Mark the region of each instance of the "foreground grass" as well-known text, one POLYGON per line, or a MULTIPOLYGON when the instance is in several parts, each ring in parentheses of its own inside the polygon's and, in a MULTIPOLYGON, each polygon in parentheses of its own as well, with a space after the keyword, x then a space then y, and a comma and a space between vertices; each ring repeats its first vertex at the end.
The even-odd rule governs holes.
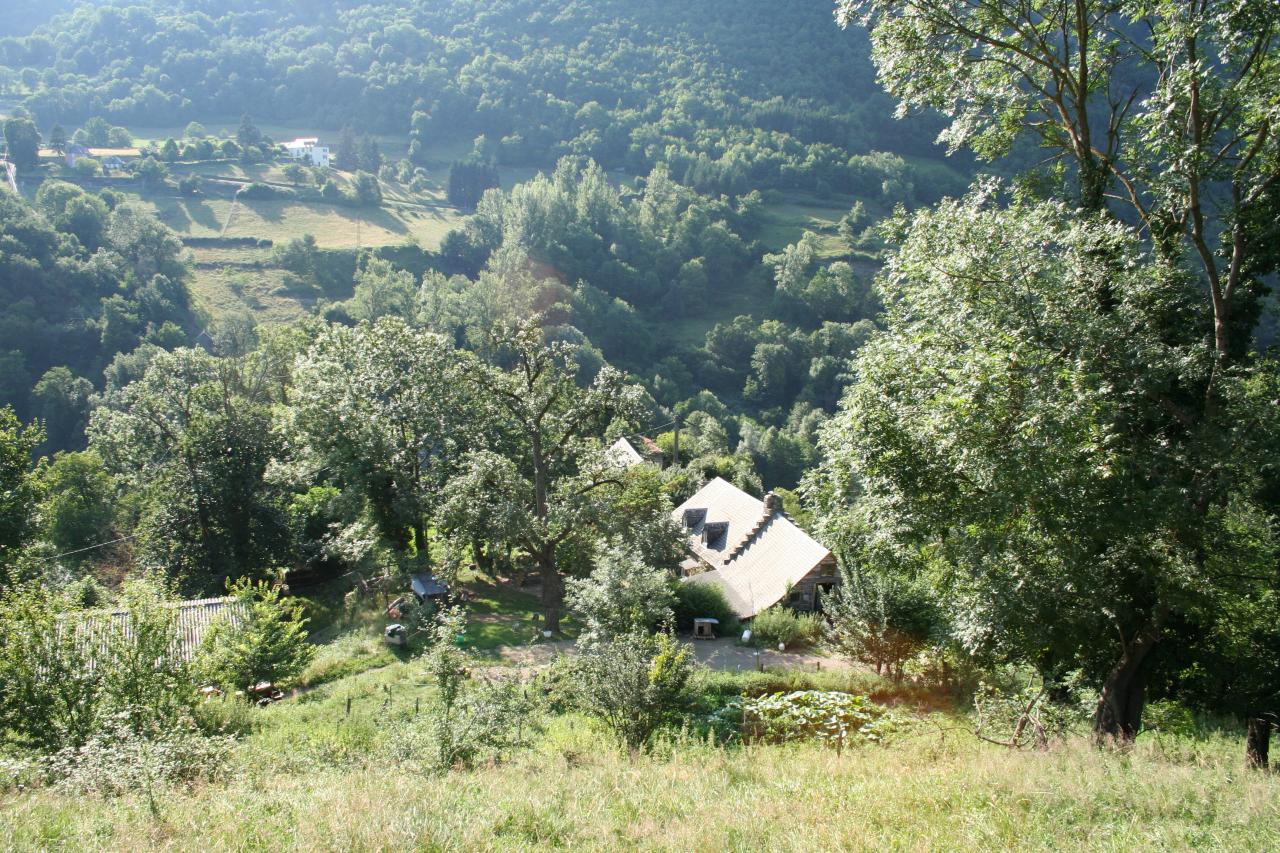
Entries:
POLYGON ((1172 750, 1152 740, 1125 757, 1097 753, 1079 742, 1045 754, 1009 753, 957 735, 918 734, 884 747, 868 747, 837 754, 812 746, 721 749, 696 742, 668 744, 633 760, 608 747, 595 729, 569 720, 547 734, 535 749, 507 765, 435 776, 371 764, 278 772, 268 760, 251 761, 233 784, 161 793, 156 818, 143 795, 114 800, 84 799, 40 792, 11 795, 0 802, 0 816, 11 849, 146 849, 457 850, 497 849, 712 850, 1101 850, 1172 849, 1265 850, 1280 844, 1280 777, 1241 772, 1235 742, 1211 741, 1172 750))

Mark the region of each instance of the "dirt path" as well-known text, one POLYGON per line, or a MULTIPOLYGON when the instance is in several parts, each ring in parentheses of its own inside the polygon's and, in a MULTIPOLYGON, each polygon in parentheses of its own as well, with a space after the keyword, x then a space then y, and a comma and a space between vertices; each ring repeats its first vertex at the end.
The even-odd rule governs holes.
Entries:
MULTIPOLYGON (((809 671, 836 669, 843 670, 851 668, 847 662, 823 655, 760 649, 737 645, 732 637, 713 640, 690 641, 697 661, 713 669, 725 671, 752 670, 765 667, 809 671)), ((520 667, 536 667, 548 665, 559 655, 576 654, 575 643, 570 640, 539 642, 535 645, 502 647, 496 651, 506 665, 520 667)))

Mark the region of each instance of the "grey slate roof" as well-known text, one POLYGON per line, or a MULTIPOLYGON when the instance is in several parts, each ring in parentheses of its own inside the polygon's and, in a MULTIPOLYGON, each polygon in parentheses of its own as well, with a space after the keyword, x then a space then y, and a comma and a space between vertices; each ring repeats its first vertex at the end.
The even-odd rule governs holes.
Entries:
POLYGON ((722 588, 730 605, 741 618, 749 618, 782 600, 789 586, 796 584, 821 563, 831 557, 831 552, 799 528, 777 506, 769 506, 721 478, 714 478, 673 512, 673 519, 687 532, 687 545, 691 554, 706 570, 685 578, 690 583, 714 583, 722 588))
MULTIPOLYGON (((191 662, 208 629, 218 620, 229 619, 234 626, 244 615, 244 604, 231 597, 221 597, 174 602, 165 606, 176 609, 176 632, 173 650, 183 661, 191 662)), ((92 653, 100 651, 107 640, 109 631, 122 630, 127 638, 131 630, 127 610, 99 611, 86 614, 76 627, 77 637, 83 642, 89 644, 92 653)))

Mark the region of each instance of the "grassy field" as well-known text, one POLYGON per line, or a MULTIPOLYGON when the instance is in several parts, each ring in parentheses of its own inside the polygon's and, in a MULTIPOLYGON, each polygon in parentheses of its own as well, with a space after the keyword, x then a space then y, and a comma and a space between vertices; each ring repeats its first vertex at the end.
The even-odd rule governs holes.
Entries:
POLYGON ((574 716, 556 718, 530 749, 501 765, 433 775, 397 765, 380 734, 386 719, 409 715, 422 675, 400 663, 379 677, 357 676, 304 703, 292 699, 260 713, 257 731, 244 743, 237 773, 230 783, 155 791, 154 805, 140 793, 115 799, 73 797, 45 791, 21 792, 0 799, 6 849, 219 850, 814 850, 993 851, 1270 850, 1280 843, 1280 776, 1242 773, 1236 743, 1217 740, 1167 744, 1143 740, 1130 756, 1105 755, 1073 741, 1046 753, 1013 753, 920 723, 889 743, 836 752, 811 745, 723 748, 679 735, 634 758, 611 746, 598 729, 574 716), (352 697, 352 716, 342 716, 347 697, 352 697))
POLYGON ((462 217, 457 211, 445 208, 403 207, 360 208, 286 200, 236 200, 208 197, 186 198, 142 194, 135 196, 139 205, 153 211, 162 222, 182 236, 205 237, 246 237, 265 238, 280 243, 309 234, 314 235, 320 248, 346 248, 382 246, 414 241, 426 248, 436 248, 447 232, 458 225, 462 217))
MULTIPOLYGON (((1244 772, 1239 732, 1207 729, 1194 737, 1144 734, 1127 755, 1096 751, 1082 737, 1056 743, 1048 752, 1013 752, 974 739, 964 716, 895 704, 885 740, 837 751, 810 743, 774 746, 718 744, 689 727, 662 736, 649 753, 627 754, 595 723, 577 714, 545 707, 527 721, 528 747, 471 770, 429 771, 420 756, 434 687, 416 648, 392 649, 381 642, 383 598, 372 594, 347 613, 341 581, 311 592, 308 607, 322 645, 299 694, 264 709, 244 708, 233 713, 243 731, 225 779, 186 786, 157 785, 113 798, 45 789, 0 791, 0 821, 6 850, 676 850, 811 851, 816 850, 989 851, 1272 850, 1280 843, 1280 775, 1244 772)), ((536 600, 521 590, 475 575, 464 584, 473 596, 465 642, 476 678, 528 678, 533 671, 490 654, 507 643, 527 643, 536 600)), ((869 675, 847 676, 848 685, 867 683, 889 684, 869 675)), ((726 672, 709 679, 742 678, 726 672)))

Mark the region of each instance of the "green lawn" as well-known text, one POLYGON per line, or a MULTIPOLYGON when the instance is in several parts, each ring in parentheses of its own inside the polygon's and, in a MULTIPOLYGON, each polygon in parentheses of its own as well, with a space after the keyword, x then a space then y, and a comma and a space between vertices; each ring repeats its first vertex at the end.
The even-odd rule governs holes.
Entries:
POLYGON ((182 198, 139 193, 133 197, 138 204, 153 211, 162 222, 181 235, 200 237, 218 236, 267 238, 279 243, 311 233, 322 248, 340 248, 371 247, 415 241, 425 248, 437 248, 446 233, 461 223, 461 213, 447 208, 409 207, 360 208, 287 200, 234 200, 217 197, 182 198))

